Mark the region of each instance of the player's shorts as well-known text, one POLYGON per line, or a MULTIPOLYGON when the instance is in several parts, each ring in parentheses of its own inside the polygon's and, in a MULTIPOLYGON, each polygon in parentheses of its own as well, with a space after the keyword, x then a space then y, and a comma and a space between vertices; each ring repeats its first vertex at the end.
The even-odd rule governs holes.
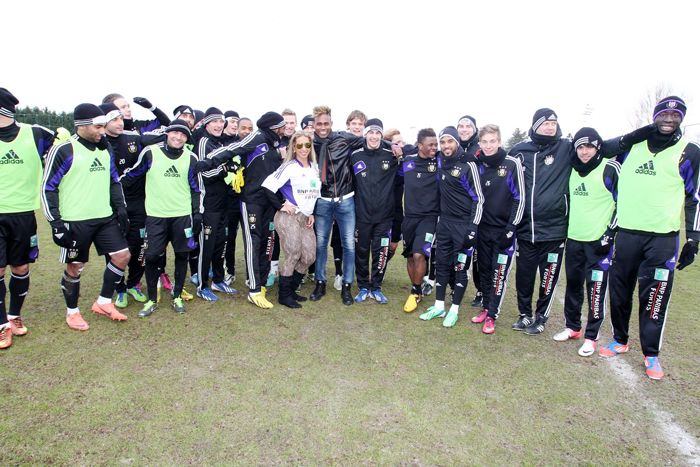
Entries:
POLYGON ((163 218, 148 216, 146 219, 145 252, 147 256, 158 256, 164 252, 168 242, 170 242, 175 253, 188 253, 196 247, 196 244, 192 234, 192 216, 185 216, 170 218, 163 218))
POLYGON ((97 253, 101 256, 118 252, 128 249, 128 244, 115 217, 111 216, 106 218, 85 220, 81 221, 65 221, 71 234, 71 237, 77 246, 68 249, 61 247, 59 254, 61 263, 88 263, 90 248, 94 243, 97 253))
POLYGON ((415 253, 421 253, 429 258, 431 247, 434 242, 438 216, 426 216, 421 218, 411 217, 404 217, 402 225, 403 233, 403 243, 404 247, 403 252, 404 257, 410 257, 415 253))
POLYGON ((27 213, 5 214, 0 214, 0 268, 5 268, 8 264, 16 267, 35 262, 38 257, 39 251, 36 220, 34 212, 27 213))

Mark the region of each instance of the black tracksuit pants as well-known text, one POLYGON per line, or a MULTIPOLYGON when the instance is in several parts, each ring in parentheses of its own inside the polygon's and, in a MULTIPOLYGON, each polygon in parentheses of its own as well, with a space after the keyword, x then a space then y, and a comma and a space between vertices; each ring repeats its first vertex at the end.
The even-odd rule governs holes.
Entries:
POLYGON ((199 251, 198 274, 199 281, 198 290, 202 290, 209 287, 209 269, 211 265, 213 273, 213 283, 220 283, 224 281, 224 255, 227 240, 226 231, 228 224, 228 216, 226 212, 205 212, 203 215, 203 225, 199 237, 199 251))
POLYGON ((584 285, 586 291, 588 306, 588 317, 585 335, 585 339, 598 340, 600 328, 605 317, 609 269, 612 259, 612 246, 608 255, 602 257, 594 253, 598 241, 584 242, 568 239, 566 246, 565 265, 567 283, 564 310, 566 328, 579 332, 582 328, 581 317, 584 300, 584 285))
POLYGON ((490 227, 481 223, 479 227, 477 247, 478 254, 475 262, 478 266, 478 271, 474 271, 474 275, 481 275, 480 283, 482 287, 483 299, 483 308, 488 311, 488 316, 495 320, 499 316, 507 288, 508 278, 514 262, 515 244, 515 237, 511 246, 505 250, 501 250, 498 246, 498 241, 505 228, 490 227))
POLYGON ((244 249, 249 291, 253 293, 260 292, 268 277, 275 239, 275 232, 270 229, 276 210, 270 205, 252 204, 241 202, 241 215, 243 223, 244 249))
POLYGON ((228 225, 227 243, 226 245, 225 260, 226 268, 229 274, 235 275, 235 267, 236 241, 239 228, 242 222, 241 217, 241 207, 238 194, 232 191, 228 195, 227 203, 228 225))
POLYGON ((132 288, 139 284, 145 272, 145 253, 144 249, 145 241, 145 226, 146 216, 144 200, 127 199, 127 212, 130 224, 130 228, 127 238, 128 246, 131 256, 128 266, 128 276, 122 278, 116 289, 116 293, 125 293, 127 288, 132 288))
POLYGON ((565 239, 560 240, 532 243, 525 241, 517 240, 517 258, 516 279, 517 299, 520 316, 533 317, 532 301, 535 281, 538 269, 540 274, 539 295, 535 310, 538 317, 548 318, 554 303, 555 295, 563 260, 565 239))
POLYGON ((464 246, 467 240, 467 234, 470 223, 449 221, 440 217, 436 229, 436 300, 444 301, 451 270, 455 270, 455 286, 452 304, 460 305, 469 280, 469 271, 473 249, 465 250, 464 246))
POLYGON ((360 289, 364 288, 373 291, 380 290, 383 282, 387 264, 387 260, 390 244, 390 238, 392 223, 392 219, 377 223, 368 223, 356 222, 355 267, 355 271, 357 284, 360 289), (371 267, 371 280, 369 267, 370 261, 370 251, 372 256, 371 267))
POLYGON ((645 356, 657 356, 662 346, 663 333, 674 280, 674 271, 678 255, 679 236, 666 237, 637 234, 621 231, 616 235, 613 263, 610 272, 610 287, 611 321, 615 340, 621 344, 628 344, 628 332, 632 309, 633 294, 637 281, 639 284, 639 328, 642 351, 645 356))

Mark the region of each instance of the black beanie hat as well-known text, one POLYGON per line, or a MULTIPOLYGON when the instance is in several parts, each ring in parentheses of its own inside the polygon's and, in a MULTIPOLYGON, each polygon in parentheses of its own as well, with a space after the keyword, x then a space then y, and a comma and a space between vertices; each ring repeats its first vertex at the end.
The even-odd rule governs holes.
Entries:
POLYGON ((264 114, 256 123, 258 128, 268 128, 272 130, 280 128, 285 125, 285 121, 281 114, 272 111, 264 114))
POLYGON ((438 138, 438 142, 440 140, 445 136, 451 137, 452 138, 459 144, 460 141, 457 129, 453 126, 448 126, 443 129, 440 133, 438 138))
POLYGON ((14 119, 15 107, 19 102, 15 96, 9 91, 5 88, 0 88, 0 115, 14 119))
POLYGON ((202 110, 196 110, 195 108, 194 113, 195 119, 195 123, 200 122, 205 116, 204 112, 200 111, 202 110))
POLYGON ((475 133, 478 132, 477 124, 475 119, 469 115, 464 115, 466 116, 461 117, 458 122, 458 125, 465 124, 470 124, 473 128, 475 133))
POLYGON ((539 126, 546 121, 557 121, 558 117, 556 113, 551 109, 547 108, 543 108, 536 111, 533 117, 532 123, 532 131, 536 132, 539 126))
POLYGON ((313 125, 314 121, 314 120, 313 116, 309 114, 304 117, 301 122, 301 128, 302 130, 306 128, 307 126, 312 125, 313 125))
POLYGON ((113 103, 106 103, 98 106, 104 113, 108 122, 109 122, 122 115, 122 114, 118 107, 113 103))
POLYGON ((183 120, 177 119, 172 121, 168 127, 166 127, 165 132, 167 133, 173 131, 178 131, 186 135, 187 135, 188 139, 191 138, 192 133, 187 122, 183 120))
POLYGON ((369 131, 374 130, 378 131, 383 135, 384 131, 383 130, 383 124, 381 120, 376 118, 371 118, 373 119, 370 119, 366 122, 365 127, 363 131, 363 136, 366 136, 369 131))
POLYGON ((599 134, 595 129, 588 127, 583 127, 575 134, 574 139, 574 148, 576 149, 580 146, 586 144, 590 145, 594 147, 599 151, 600 151, 602 144, 602 139, 599 134))
POLYGON ((193 115, 194 117, 194 111, 191 106, 184 105, 180 105, 174 109, 173 114, 175 119, 179 119, 179 117, 183 114, 188 113, 193 115))
POLYGON ((88 103, 84 103, 77 106, 74 110, 73 117, 75 126, 86 126, 94 124, 107 124, 107 119, 104 112, 96 105, 88 103))
POLYGON ((670 96, 662 99, 658 102, 654 109, 653 119, 655 120, 657 116, 661 113, 665 111, 675 111, 681 114, 681 120, 684 119, 687 108, 684 100, 679 97, 675 96, 670 96))
POLYGON ((239 120, 240 118, 238 112, 230 110, 229 110, 224 113, 224 115, 225 119, 234 118, 235 120, 239 120))
POLYGON ((225 119, 222 111, 217 108, 213 107, 211 107, 206 110, 203 122, 205 125, 214 120, 223 120, 225 119))

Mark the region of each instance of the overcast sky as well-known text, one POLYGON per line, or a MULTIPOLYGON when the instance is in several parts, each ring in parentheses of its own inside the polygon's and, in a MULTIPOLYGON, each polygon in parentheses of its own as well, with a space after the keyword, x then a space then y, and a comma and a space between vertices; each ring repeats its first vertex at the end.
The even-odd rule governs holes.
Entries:
MULTIPOLYGON (((643 95, 660 83, 667 84, 688 101, 687 129, 700 134, 699 1, 621 1, 553 2, 389 1, 318 2, 242 1, 156 2, 141 1, 67 2, 3 2, 2 15, 5 21, 4 74, 0 87, 7 87, 25 105, 70 111, 81 102, 99 103, 107 93, 146 97, 169 114, 181 103, 203 110, 211 106, 234 110, 255 120, 264 112, 292 107, 300 119, 316 105, 327 104, 333 109, 334 129, 343 129, 348 112, 356 108, 383 120, 384 128, 397 127, 410 141, 419 128, 432 127, 437 131, 468 113, 476 118, 478 124, 499 123, 506 139, 517 126, 526 131, 537 108, 549 107, 557 111, 564 135, 586 125, 595 127, 605 139, 631 130, 631 116, 643 95), (593 108, 591 116, 584 117, 587 106, 593 108)), ((133 104, 137 118, 150 118, 150 113, 133 104)))

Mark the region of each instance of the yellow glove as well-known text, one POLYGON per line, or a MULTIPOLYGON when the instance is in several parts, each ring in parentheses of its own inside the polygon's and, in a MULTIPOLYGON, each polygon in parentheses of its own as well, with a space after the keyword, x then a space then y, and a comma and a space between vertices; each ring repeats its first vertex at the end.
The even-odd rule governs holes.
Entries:
POLYGON ((58 127, 56 131, 55 141, 56 143, 60 143, 68 141, 70 139, 71 135, 68 131, 68 130, 62 127, 58 127))
POLYGON ((241 169, 233 174, 233 179, 231 183, 231 185, 236 193, 240 193, 242 188, 244 185, 244 177, 243 173, 244 167, 241 168, 241 169))

